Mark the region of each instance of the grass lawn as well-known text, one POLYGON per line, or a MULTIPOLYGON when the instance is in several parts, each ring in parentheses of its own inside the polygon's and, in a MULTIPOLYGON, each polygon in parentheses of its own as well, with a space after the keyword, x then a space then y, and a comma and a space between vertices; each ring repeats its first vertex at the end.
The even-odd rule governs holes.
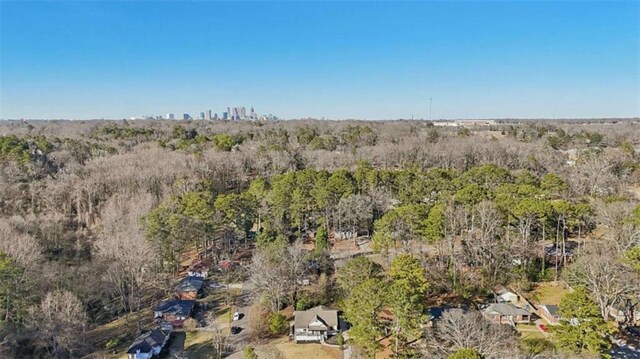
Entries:
POLYGON ((268 347, 276 347, 286 359, 297 359, 301 358, 312 359, 342 359, 342 352, 337 348, 328 347, 315 343, 295 344, 295 342, 287 340, 289 339, 285 337, 283 338, 279 338, 272 341, 265 345, 261 345, 256 348, 257 355, 268 355, 268 347))
POLYGON ((152 323, 153 314, 149 311, 143 311, 140 313, 135 313, 127 318, 123 316, 111 322, 98 326, 87 332, 87 340, 91 347, 96 349, 96 352, 101 351, 105 353, 111 358, 126 358, 126 351, 131 344, 135 339, 137 328, 135 315, 139 315, 142 320, 142 328, 149 328, 152 323), (106 343, 113 339, 118 339, 118 344, 111 350, 106 350, 106 343))
POLYGON ((185 353, 189 359, 203 359, 208 358, 211 353, 212 349, 211 343, 212 339, 212 332, 198 331, 196 332, 186 332, 186 337, 184 343, 185 353))
POLYGON ((561 300, 569 291, 567 288, 565 288, 562 282, 554 283, 556 282, 543 282, 537 284, 535 290, 528 295, 528 298, 533 302, 537 304, 559 304, 561 300))
POLYGON ((535 331, 522 331, 518 330, 521 335, 520 340, 531 339, 542 339, 546 338, 545 336, 540 330, 536 329, 535 331))

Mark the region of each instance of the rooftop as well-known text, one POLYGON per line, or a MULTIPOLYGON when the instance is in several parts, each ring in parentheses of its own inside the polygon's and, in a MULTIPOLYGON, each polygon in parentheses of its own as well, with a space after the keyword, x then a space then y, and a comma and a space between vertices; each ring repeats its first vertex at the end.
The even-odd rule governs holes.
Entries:
POLYGON ((526 310, 519 308, 512 304, 508 303, 496 303, 489 305, 484 311, 485 314, 492 315, 514 316, 521 315, 530 315, 530 313, 526 310))
POLYGON ((138 351, 142 353, 148 353, 152 352, 155 347, 163 346, 166 340, 170 333, 170 330, 165 330, 157 329, 145 333, 139 336, 128 349, 127 353, 135 354, 138 351))
POLYGON ((198 292, 202 288, 204 279, 203 277, 193 276, 188 276, 190 277, 183 278, 177 286, 176 289, 179 292, 198 292))
POLYGON ((326 326, 336 329, 338 328, 338 310, 331 309, 327 307, 323 306, 318 306, 305 311, 295 311, 294 313, 295 319, 294 324, 296 328, 309 328, 312 323, 315 325, 321 323, 326 326))
POLYGON ((170 301, 163 302, 156 307, 155 311, 160 312, 164 314, 172 314, 178 316, 189 316, 195 304, 195 300, 174 300, 170 301))

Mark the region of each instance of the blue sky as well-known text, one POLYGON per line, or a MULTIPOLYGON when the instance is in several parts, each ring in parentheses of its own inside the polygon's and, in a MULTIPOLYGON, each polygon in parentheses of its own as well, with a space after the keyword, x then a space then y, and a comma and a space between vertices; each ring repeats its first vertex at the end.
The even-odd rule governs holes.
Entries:
POLYGON ((259 113, 273 113, 285 118, 310 117, 380 119, 429 117, 429 97, 433 98, 433 118, 522 118, 625 117, 640 116, 640 1, 561 1, 551 2, 498 1, 494 2, 252 2, 86 1, 58 2, 1 1, 0 6, 0 118, 123 118, 142 114, 189 113, 193 115, 208 109, 220 113, 229 105, 255 106, 259 113))

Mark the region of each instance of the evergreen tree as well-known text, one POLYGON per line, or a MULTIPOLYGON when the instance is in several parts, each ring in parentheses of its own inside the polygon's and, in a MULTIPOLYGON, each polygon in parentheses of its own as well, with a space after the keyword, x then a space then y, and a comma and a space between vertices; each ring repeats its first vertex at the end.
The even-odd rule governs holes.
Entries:
POLYGON ((349 332, 350 338, 356 346, 364 350, 367 356, 371 358, 375 358, 375 354, 379 347, 377 340, 382 334, 382 324, 380 321, 379 314, 386 300, 385 284, 379 279, 374 277, 366 280, 353 289, 350 296, 344 301, 344 317, 352 326, 349 332))
POLYGON ((600 315, 600 311, 597 304, 590 298, 587 291, 584 288, 580 287, 573 292, 566 295, 562 300, 560 304, 561 324, 551 329, 555 335, 557 346, 561 349, 569 351, 576 354, 598 354, 606 358, 610 357, 608 352, 612 345, 610 337, 615 331, 600 315))
POLYGON ((389 291, 389 302, 393 312, 394 321, 392 330, 395 343, 395 352, 397 352, 409 339, 418 335, 420 330, 420 326, 425 320, 425 296, 429 286, 426 279, 426 274, 424 269, 418 259, 408 254, 401 254, 394 259, 388 273, 391 279, 391 283, 389 291))

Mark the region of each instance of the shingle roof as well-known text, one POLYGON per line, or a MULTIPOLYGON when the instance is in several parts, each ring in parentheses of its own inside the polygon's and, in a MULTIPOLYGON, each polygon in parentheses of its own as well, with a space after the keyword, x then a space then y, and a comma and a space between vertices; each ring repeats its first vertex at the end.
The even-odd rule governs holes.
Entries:
POLYGON ((309 324, 317 320, 321 321, 323 323, 328 327, 335 329, 339 328, 338 327, 338 310, 334 310, 323 306, 318 306, 305 311, 295 311, 294 314, 295 317, 294 324, 296 328, 309 328, 309 324))
POLYGON ((204 278, 195 276, 188 276, 190 277, 183 278, 177 286, 175 291, 182 292, 198 292, 202 288, 203 284, 204 278))
POLYGON ((138 337, 129 348, 127 352, 128 353, 134 354, 139 351, 142 353, 148 353, 152 352, 154 347, 162 347, 166 339, 169 335, 171 331, 165 331, 158 329, 156 329, 143 334, 138 337))
POLYGON ((507 316, 526 315, 530 315, 530 313, 523 309, 519 308, 512 304, 508 303, 495 303, 488 306, 484 311, 487 315, 502 315, 507 316))
POLYGON ((195 304, 195 300, 174 300, 170 301, 163 302, 155 308, 155 312, 160 312, 164 314, 172 314, 178 316, 189 316, 195 304))
POLYGON ((550 314, 554 316, 558 316, 559 314, 559 309, 557 305, 546 304, 548 305, 544 305, 547 309, 547 310, 550 314))

